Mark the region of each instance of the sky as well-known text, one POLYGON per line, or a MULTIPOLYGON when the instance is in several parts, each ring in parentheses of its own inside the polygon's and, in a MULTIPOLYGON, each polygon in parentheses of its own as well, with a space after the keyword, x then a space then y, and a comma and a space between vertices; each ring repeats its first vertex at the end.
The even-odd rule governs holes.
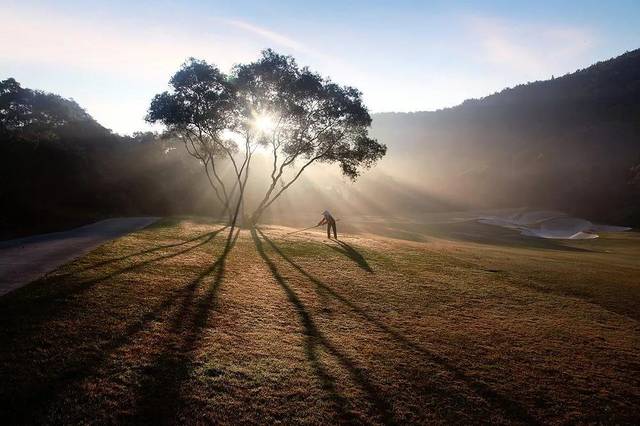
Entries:
POLYGON ((74 99, 104 126, 122 134, 151 129, 143 120, 152 96, 167 89, 168 79, 189 56, 205 60, 228 72, 233 64, 255 60, 266 47, 295 57, 300 65, 306 65, 338 83, 359 88, 371 112, 433 110, 457 105, 466 99, 489 95, 506 87, 565 74, 640 47, 640 0, 616 1, 409 1, 364 1, 328 0, 315 2, 295 1, 101 1, 20 1, 0 0, 0 79, 13 77, 25 87, 53 92, 74 99))

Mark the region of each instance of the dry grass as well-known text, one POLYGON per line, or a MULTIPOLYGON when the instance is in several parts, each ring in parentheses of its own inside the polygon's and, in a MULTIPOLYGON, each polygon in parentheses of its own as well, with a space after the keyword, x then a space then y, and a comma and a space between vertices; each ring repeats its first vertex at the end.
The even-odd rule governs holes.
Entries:
POLYGON ((268 227, 254 232, 242 231, 232 247, 225 246, 227 230, 207 222, 168 220, 104 246, 39 281, 0 299, 0 417, 6 423, 327 423, 344 422, 367 423, 572 423, 577 422, 638 423, 640 414, 640 261, 640 235, 632 233, 608 236, 599 241, 549 247, 506 244, 501 241, 462 241, 440 235, 421 243, 361 236, 346 236, 341 244, 322 239, 321 232, 285 236, 286 228, 268 227))

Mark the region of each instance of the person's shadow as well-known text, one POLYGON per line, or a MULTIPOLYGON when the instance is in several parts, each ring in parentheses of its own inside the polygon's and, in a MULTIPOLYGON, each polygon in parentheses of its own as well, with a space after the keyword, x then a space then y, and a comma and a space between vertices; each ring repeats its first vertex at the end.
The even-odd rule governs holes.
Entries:
POLYGON ((359 267, 370 273, 373 273, 373 270, 368 263, 364 257, 354 248, 350 245, 343 241, 335 239, 334 241, 338 244, 338 247, 328 244, 324 243, 332 249, 350 258, 357 263, 359 267))

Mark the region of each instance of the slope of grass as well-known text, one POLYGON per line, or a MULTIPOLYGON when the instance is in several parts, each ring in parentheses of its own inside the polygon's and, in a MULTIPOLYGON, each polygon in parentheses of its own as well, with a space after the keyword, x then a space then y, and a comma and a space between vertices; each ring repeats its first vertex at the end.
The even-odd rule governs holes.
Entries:
POLYGON ((425 242, 407 242, 379 237, 347 236, 340 242, 326 241, 319 232, 285 236, 286 228, 271 227, 240 232, 234 240, 227 240, 228 229, 206 221, 164 220, 149 228, 107 244, 38 281, 0 299, 0 417, 6 423, 202 423, 206 422, 291 423, 362 423, 491 422, 495 423, 638 422, 640 409, 640 261, 639 234, 615 234, 596 241, 546 246, 493 242, 484 227, 465 229, 465 234, 483 234, 480 240, 428 237, 425 242))

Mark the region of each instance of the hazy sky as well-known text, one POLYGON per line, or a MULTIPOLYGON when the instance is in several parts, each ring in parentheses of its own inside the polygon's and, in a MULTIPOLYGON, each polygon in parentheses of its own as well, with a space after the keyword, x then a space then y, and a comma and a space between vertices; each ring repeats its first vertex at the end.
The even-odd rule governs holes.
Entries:
POLYGON ((53 1, 41 2, 0 0, 0 79, 14 77, 26 87, 41 89, 72 97, 102 124, 122 134, 148 128, 142 120, 152 95, 166 89, 168 79, 188 56, 200 57, 227 70, 235 63, 255 59, 264 47, 295 56, 301 65, 307 65, 340 83, 360 88, 372 112, 430 110, 456 105, 467 98, 483 96, 516 84, 563 74, 640 47, 640 0, 618 1, 485 1, 481 2, 411 1, 242 1, 53 1))

